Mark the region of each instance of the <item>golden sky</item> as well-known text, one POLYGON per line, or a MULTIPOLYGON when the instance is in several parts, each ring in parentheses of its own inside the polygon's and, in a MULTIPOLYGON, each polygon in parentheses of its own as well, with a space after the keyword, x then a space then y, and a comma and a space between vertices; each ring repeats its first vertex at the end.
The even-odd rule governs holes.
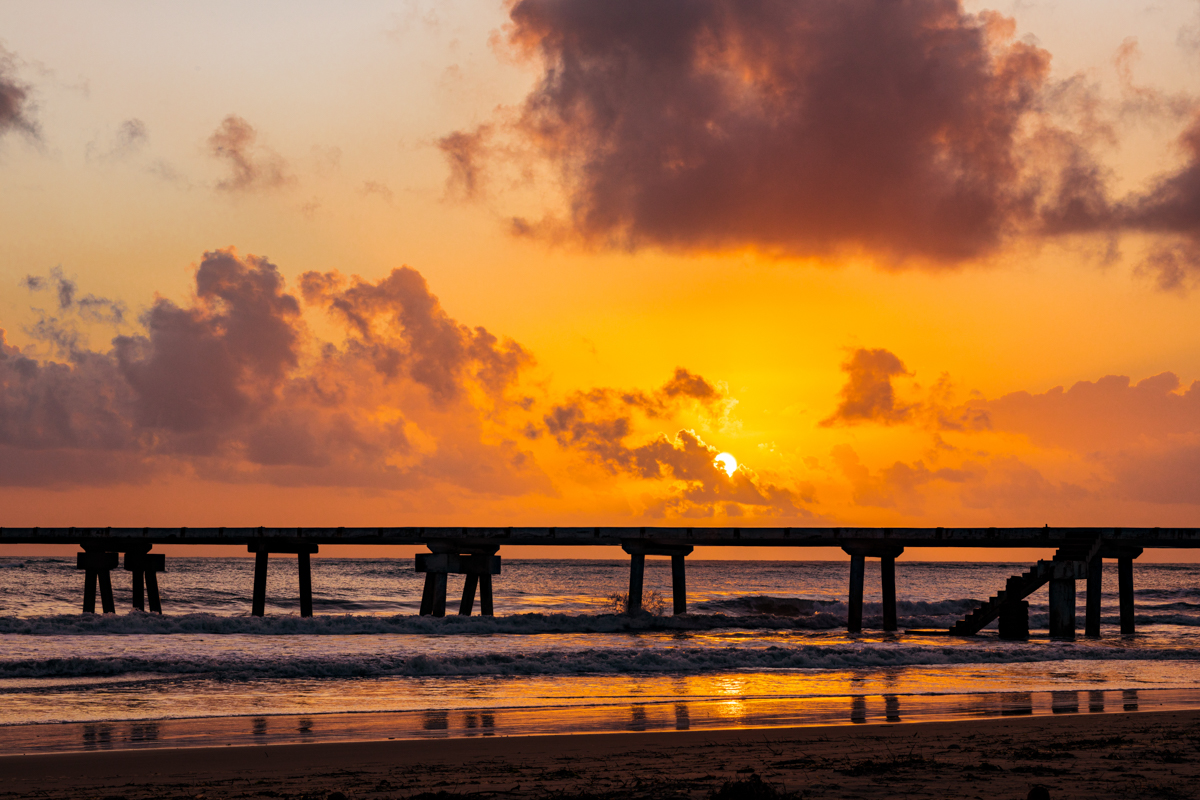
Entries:
POLYGON ((586 2, 581 0, 306 3, 13 2, 0 8, 0 525, 496 525, 547 524, 1180 526, 1200 526, 1200 279, 1200 8, 1193 0, 964 3, 936 0, 586 2), (722 451, 738 459, 732 476, 712 465, 722 451))

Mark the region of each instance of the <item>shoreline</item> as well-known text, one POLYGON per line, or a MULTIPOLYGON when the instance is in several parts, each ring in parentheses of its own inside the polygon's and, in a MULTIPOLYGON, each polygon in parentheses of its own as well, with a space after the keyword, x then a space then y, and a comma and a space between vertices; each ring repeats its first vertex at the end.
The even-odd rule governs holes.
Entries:
POLYGON ((863 694, 797 697, 659 698, 590 705, 531 706, 200 717, 0 725, 0 758, 77 753, 241 747, 436 740, 450 741, 510 737, 753 730, 768 732, 804 728, 856 727, 873 724, 900 727, 922 724, 1070 716, 1110 717, 1115 714, 1200 711, 1200 689, 1111 689, 1099 690, 924 694, 863 694))
POLYGON ((343 742, 66 753, 0 757, 0 798, 123 797, 130 800, 169 796, 311 798, 339 792, 350 798, 390 798, 444 792, 443 798, 495 796, 504 793, 528 797, 591 798, 709 797, 729 781, 751 788, 758 780, 779 794, 802 791, 805 798, 879 797, 882 790, 908 797, 1023 798, 1034 785, 1046 786, 1052 798, 1192 797, 1192 784, 1200 774, 1200 710, 1031 716, 962 721, 722 730, 491 737, 470 739, 343 742))

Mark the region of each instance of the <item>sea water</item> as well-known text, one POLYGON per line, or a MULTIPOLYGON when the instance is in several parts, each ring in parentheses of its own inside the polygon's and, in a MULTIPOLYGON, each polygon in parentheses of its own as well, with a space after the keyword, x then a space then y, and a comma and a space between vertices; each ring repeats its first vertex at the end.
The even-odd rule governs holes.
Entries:
MULTIPOLYGON (((1046 589, 1030 596, 1030 642, 1001 642, 993 627, 971 639, 909 635, 904 628, 948 628, 1028 564, 897 562, 899 633, 880 633, 878 562, 868 562, 863 634, 846 633, 847 562, 688 561, 688 614, 671 616, 669 560, 647 559, 646 593, 666 599, 659 614, 624 615, 614 595, 628 587, 627 560, 508 560, 494 582, 495 618, 455 616, 462 577, 450 576, 446 618, 418 617, 423 576, 413 571, 411 559, 313 559, 314 618, 299 617, 295 558, 272 558, 266 618, 249 616, 253 561, 245 558, 171 558, 159 578, 164 615, 132 611, 127 572, 112 572, 118 615, 80 614, 84 576, 69 558, 0 558, 0 731, 0 752, 26 748, 34 723, 71 723, 70 734, 46 739, 48 748, 147 742, 255 741, 273 730, 286 740, 339 731, 369 738, 879 721, 995 714, 1127 709, 1147 706, 1149 699, 1186 705, 1200 694, 1200 565, 1135 564, 1136 636, 1119 635, 1115 564, 1104 567, 1103 638, 1058 642, 1047 637, 1046 589)), ((1080 625, 1086 595, 1079 583, 1080 625)))

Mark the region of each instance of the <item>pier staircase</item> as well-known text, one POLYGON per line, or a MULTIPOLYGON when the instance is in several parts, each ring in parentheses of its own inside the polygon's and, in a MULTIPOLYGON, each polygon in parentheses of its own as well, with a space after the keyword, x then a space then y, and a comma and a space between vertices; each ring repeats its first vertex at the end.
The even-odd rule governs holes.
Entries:
POLYGON ((1088 564, 1099 554, 1102 544, 1099 536, 1069 540, 1062 545, 1051 560, 1041 560, 1026 572, 1006 579, 1006 587, 950 628, 949 634, 957 636, 971 636, 999 617, 1005 606, 1023 600, 1051 580, 1057 578, 1079 580, 1087 577, 1088 564))

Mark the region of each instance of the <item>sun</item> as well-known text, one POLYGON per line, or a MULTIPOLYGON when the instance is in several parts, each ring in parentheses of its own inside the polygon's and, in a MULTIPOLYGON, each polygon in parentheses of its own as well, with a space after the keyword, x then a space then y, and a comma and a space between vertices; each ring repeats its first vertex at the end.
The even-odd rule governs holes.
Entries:
POLYGON ((714 466, 725 471, 730 478, 738 468, 738 463, 735 457, 731 453, 724 452, 717 455, 714 459, 714 466))

